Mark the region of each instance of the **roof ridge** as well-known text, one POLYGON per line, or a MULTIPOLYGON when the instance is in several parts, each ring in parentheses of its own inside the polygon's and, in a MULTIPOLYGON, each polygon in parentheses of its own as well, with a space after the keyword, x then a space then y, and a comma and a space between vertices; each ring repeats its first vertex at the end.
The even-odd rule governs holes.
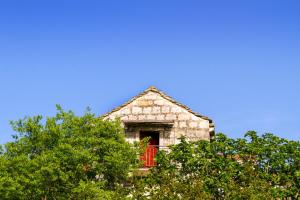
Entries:
POLYGON ((129 104, 138 98, 142 96, 151 91, 159 94, 164 98, 181 107, 185 109, 191 113, 199 117, 210 121, 211 123, 212 121, 212 120, 208 118, 208 117, 195 112, 193 110, 186 106, 180 103, 175 100, 170 96, 166 94, 162 91, 160 90, 156 87, 152 85, 148 87, 148 88, 137 95, 130 99, 128 101, 112 110, 109 112, 103 115, 101 115, 105 117, 113 112, 117 111, 129 104))
MULTIPOLYGON (((214 128, 215 126, 212 120, 206 116, 205 116, 193 111, 193 110, 183 104, 182 104, 178 102, 168 95, 166 94, 162 91, 158 89, 154 86, 149 86, 148 88, 137 95, 133 97, 127 101, 125 103, 102 115, 101 117, 105 117, 111 114, 112 113, 117 111, 128 105, 140 97, 148 93, 149 92, 153 92, 157 93, 163 97, 165 99, 186 110, 192 114, 196 116, 209 121, 209 124, 210 128, 214 128)), ((212 138, 214 134, 214 130, 211 134, 212 138)))
POLYGON ((158 88, 157 88, 153 85, 149 86, 145 91, 152 91, 150 90, 155 91, 159 91, 158 88))

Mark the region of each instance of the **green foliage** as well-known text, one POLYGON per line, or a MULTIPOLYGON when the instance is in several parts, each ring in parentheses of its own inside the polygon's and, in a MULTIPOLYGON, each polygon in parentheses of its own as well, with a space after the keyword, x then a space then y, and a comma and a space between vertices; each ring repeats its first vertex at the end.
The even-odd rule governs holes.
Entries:
POLYGON ((158 166, 152 169, 152 173, 143 179, 137 179, 132 193, 135 199, 243 199, 265 199, 284 198, 291 197, 295 199, 299 198, 300 178, 299 180, 300 158, 300 146, 299 142, 285 140, 277 137, 271 134, 265 134, 260 137, 254 132, 248 132, 243 139, 231 139, 222 134, 217 134, 216 139, 211 142, 206 141, 188 142, 183 137, 179 144, 172 146, 170 152, 160 151, 157 158, 158 166))
POLYGON ((156 158, 158 165, 151 169, 151 173, 143 177, 132 175, 139 163, 137 154, 142 154, 146 147, 147 139, 133 146, 125 141, 123 130, 119 121, 106 121, 88 112, 80 117, 70 111, 66 112, 58 105, 56 116, 44 119, 40 116, 30 117, 10 123, 17 133, 14 142, 10 142, 0 147, 0 199, 44 199, 88 199, 92 200, 97 199, 117 200, 130 199, 180 200, 215 199, 284 199, 288 198, 299 199, 300 191, 300 143, 296 141, 291 141, 268 134, 258 136, 256 132, 250 131, 241 139, 231 139, 222 134, 217 134, 214 141, 202 141, 188 142, 184 137, 179 144, 171 146, 169 151, 159 151, 156 158))
POLYGON ((88 182, 80 181, 78 186, 73 189, 72 190, 72 194, 70 198, 70 199, 87 200, 114 200, 120 198, 120 196, 119 195, 112 191, 100 189, 104 187, 102 187, 101 183, 97 182, 87 181, 88 182))
POLYGON ((5 148, 0 157, 0 199, 109 199, 110 197, 115 199, 122 193, 116 193, 122 185, 128 178, 129 171, 137 164, 137 154, 132 146, 125 141, 123 131, 119 121, 105 121, 88 112, 83 116, 79 117, 70 112, 65 112, 58 106, 58 111, 55 117, 49 117, 44 122, 41 116, 32 117, 10 123, 18 134, 14 136, 15 141, 6 144, 5 148))

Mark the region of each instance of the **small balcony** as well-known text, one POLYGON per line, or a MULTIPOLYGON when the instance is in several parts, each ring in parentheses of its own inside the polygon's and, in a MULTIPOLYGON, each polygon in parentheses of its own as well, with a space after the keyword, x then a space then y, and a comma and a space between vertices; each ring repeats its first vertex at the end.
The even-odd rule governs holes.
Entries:
POLYGON ((159 150, 163 150, 167 151, 169 148, 165 146, 153 145, 147 145, 145 152, 140 156, 140 160, 144 162, 143 163, 144 168, 149 168, 153 167, 157 165, 155 158, 159 150))

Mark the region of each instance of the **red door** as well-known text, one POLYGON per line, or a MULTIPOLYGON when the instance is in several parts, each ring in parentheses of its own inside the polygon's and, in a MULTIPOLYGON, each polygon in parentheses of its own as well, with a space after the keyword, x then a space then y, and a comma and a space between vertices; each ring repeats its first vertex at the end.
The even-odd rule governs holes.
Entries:
POLYGON ((156 165, 155 159, 154 159, 158 151, 159 145, 159 132, 141 131, 140 134, 140 138, 141 140, 147 137, 149 137, 150 138, 144 154, 143 155, 142 154, 140 159, 144 162, 144 167, 151 167, 156 165))

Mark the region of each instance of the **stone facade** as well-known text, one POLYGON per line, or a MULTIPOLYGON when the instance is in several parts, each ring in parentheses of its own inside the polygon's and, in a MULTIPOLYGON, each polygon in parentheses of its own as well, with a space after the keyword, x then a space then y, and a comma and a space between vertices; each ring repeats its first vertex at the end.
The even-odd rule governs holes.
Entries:
POLYGON ((185 106, 177 102, 165 94, 154 87, 151 87, 126 103, 103 116, 105 119, 112 120, 118 118, 120 118, 124 125, 125 129, 126 139, 131 142, 139 141, 140 135, 139 137, 140 131, 155 131, 159 132, 159 146, 166 146, 178 143, 180 137, 184 136, 189 140, 211 140, 214 134, 214 125, 211 119, 193 112, 185 106))

